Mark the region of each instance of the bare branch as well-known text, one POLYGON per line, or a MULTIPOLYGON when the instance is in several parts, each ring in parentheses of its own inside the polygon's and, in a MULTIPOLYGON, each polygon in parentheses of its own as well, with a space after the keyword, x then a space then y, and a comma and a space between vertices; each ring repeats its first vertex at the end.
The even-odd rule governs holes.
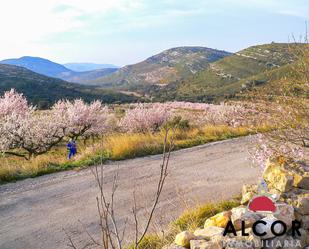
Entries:
MULTIPOLYGON (((167 141, 168 140, 169 128, 166 128, 163 150, 163 160, 160 169, 160 175, 157 187, 157 191, 155 194, 155 199, 153 203, 152 207, 143 232, 139 239, 135 241, 135 245, 134 248, 137 249, 139 244, 141 243, 147 232, 151 223, 152 219, 160 197, 167 175, 168 175, 167 172, 169 164, 170 155, 172 150, 174 146, 173 140, 173 136, 171 139, 169 145, 168 151, 166 151, 167 141)), ((138 233, 134 236, 138 237, 138 233)), ((134 217, 136 218, 136 211, 134 217)))

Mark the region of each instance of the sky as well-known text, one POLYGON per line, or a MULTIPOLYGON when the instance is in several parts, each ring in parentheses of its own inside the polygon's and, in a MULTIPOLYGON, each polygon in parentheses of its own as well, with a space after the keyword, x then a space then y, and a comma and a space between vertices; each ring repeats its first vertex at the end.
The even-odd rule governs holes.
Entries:
POLYGON ((305 33, 306 21, 309 21, 309 0, 303 0, 161 0, 0 0, 0 59, 17 58, 25 55, 43 57, 60 63, 77 62, 112 63, 120 66, 135 63, 169 48, 180 46, 204 46, 234 52, 252 45, 274 42, 289 42, 293 34, 297 39, 305 33))

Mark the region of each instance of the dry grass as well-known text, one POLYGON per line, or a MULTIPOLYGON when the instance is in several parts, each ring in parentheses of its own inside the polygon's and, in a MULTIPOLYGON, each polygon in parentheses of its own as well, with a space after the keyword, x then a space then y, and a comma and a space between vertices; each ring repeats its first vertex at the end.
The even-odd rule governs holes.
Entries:
MULTIPOLYGON (((90 143, 84 145, 82 141, 78 142, 78 156, 72 160, 67 159, 65 144, 60 145, 48 153, 34 158, 29 161, 11 156, 2 156, 0 159, 0 183, 12 181, 29 177, 33 177, 58 171, 89 166, 105 160, 120 160, 137 157, 162 153, 164 136, 164 131, 154 133, 138 133, 132 134, 114 133, 90 143)), ((252 129, 244 127, 235 128, 222 125, 223 126, 206 126, 202 128, 194 128, 182 130, 176 130, 174 134, 169 134, 174 136, 175 145, 175 149, 187 148, 209 142, 227 139, 256 133, 258 131, 266 131, 270 128, 262 126, 256 129, 252 129)))
MULTIPOLYGON (((164 245, 168 245, 172 243, 177 233, 187 230, 192 232, 199 228, 203 227, 203 225, 206 219, 220 212, 229 210, 240 205, 240 197, 236 197, 230 200, 224 200, 220 202, 216 203, 207 203, 196 207, 192 209, 188 209, 183 212, 176 220, 171 222, 164 236, 155 233, 147 235, 142 242, 139 248, 142 249, 161 249, 164 245)), ((132 245, 130 245, 126 248, 133 249, 132 245)))

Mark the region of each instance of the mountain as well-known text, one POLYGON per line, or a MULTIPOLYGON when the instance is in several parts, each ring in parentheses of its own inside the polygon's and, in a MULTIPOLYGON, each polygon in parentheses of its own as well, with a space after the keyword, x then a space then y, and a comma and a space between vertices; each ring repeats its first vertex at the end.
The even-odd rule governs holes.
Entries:
POLYGON ((202 47, 178 47, 176 48, 168 49, 141 62, 133 65, 128 65, 109 75, 101 77, 89 82, 90 83, 106 87, 128 89, 132 87, 154 85, 164 86, 171 83, 195 74, 200 71, 208 67, 210 63, 230 55, 230 53, 228 52, 202 47))
POLYGON ((133 102, 137 101, 137 97, 123 94, 112 91, 97 89, 93 87, 88 87, 74 83, 69 83, 62 80, 45 76, 31 71, 22 67, 14 66, 15 65, 0 64, 0 95, 14 87, 19 92, 23 93, 28 99, 32 103, 36 105, 40 108, 45 108, 51 105, 59 99, 70 99, 81 98, 89 102, 93 100, 98 99, 105 103, 112 103, 133 102))
POLYGON ((92 71, 80 72, 76 72, 69 69, 62 65, 43 58, 37 57, 26 56, 16 59, 8 59, 0 61, 1 64, 5 64, 18 66, 23 67, 32 71, 46 76, 51 77, 62 79, 66 81, 78 83, 83 83, 87 84, 87 81, 110 74, 116 71, 118 68, 106 68, 92 71))
POLYGON ((235 94, 254 86, 266 84, 274 77, 278 78, 285 75, 287 69, 284 67, 294 62, 294 57, 291 49, 294 45, 281 43, 272 43, 263 45, 253 46, 226 57, 209 64, 210 66, 193 75, 188 77, 181 81, 159 89, 154 87, 146 89, 147 94, 158 100, 163 100, 172 98, 180 100, 193 101, 210 101, 219 100, 224 98, 233 97, 235 94))
POLYGON ((37 73, 45 75, 50 77, 54 77, 58 78, 63 74, 68 74, 72 72, 72 71, 62 65, 43 58, 37 57, 25 56, 20 58, 14 59, 8 59, 0 61, 0 63, 5 64, 13 65, 23 67, 37 73))
POLYGON ((95 70, 109 68, 109 69, 114 68, 119 68, 119 67, 112 64, 104 64, 86 63, 67 63, 62 65, 66 66, 65 67, 73 71, 78 72, 83 72, 95 70))
POLYGON ((61 96, 66 97, 66 93, 71 98, 82 95, 87 99, 100 98, 107 95, 108 102, 114 102, 119 98, 120 102, 133 101, 137 99, 150 99, 154 101, 177 100, 207 102, 220 101, 226 98, 237 97, 243 92, 262 87, 266 91, 274 90, 271 83, 280 79, 293 71, 291 67, 296 63, 294 47, 302 44, 271 43, 262 45, 253 46, 233 54, 223 51, 202 47, 183 47, 173 48, 162 52, 134 65, 129 65, 119 69, 115 68, 101 69, 84 72, 74 72, 70 70, 61 73, 61 77, 68 81, 81 83, 94 86, 84 86, 77 84, 73 84, 53 78, 43 77, 27 70, 27 78, 21 72, 15 73, 16 81, 11 79, 15 72, 5 75, 5 81, 0 81, 0 85, 9 79, 10 84, 6 83, 6 89, 18 83, 20 88, 34 98, 36 89, 35 85, 39 85, 39 95, 34 101, 38 102, 43 95, 43 102, 50 103, 61 96), (44 83, 53 93, 50 98, 44 87, 44 83), (31 86, 33 77, 35 84, 31 90, 31 86), (115 91, 119 91, 116 96, 115 91))

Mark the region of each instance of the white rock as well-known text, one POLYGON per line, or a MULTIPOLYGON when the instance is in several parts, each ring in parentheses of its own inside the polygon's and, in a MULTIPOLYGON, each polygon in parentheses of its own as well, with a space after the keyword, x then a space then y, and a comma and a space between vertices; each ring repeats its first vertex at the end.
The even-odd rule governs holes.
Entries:
POLYGON ((205 239, 210 239, 215 236, 219 236, 223 234, 224 230, 224 228, 212 226, 201 229, 197 229, 194 233, 194 235, 200 238, 205 239))
POLYGON ((293 206, 289 205, 285 203, 280 203, 276 204, 276 206, 277 209, 276 212, 273 216, 277 219, 283 221, 288 227, 289 229, 292 225, 292 221, 295 220, 294 210, 293 206))
MULTIPOLYGON (((261 239, 269 239, 275 237, 275 236, 271 231, 271 226, 273 223, 274 222, 278 220, 274 218, 263 218, 262 220, 266 222, 266 224, 262 224, 260 223, 256 225, 256 232, 260 234, 261 234, 265 232, 267 233, 263 236, 261 236, 261 239)), ((284 228, 281 223, 274 225, 274 231, 277 233, 281 233, 284 229, 284 228)))
POLYGON ((190 243, 190 249, 221 249, 222 247, 220 243, 218 242, 213 241, 199 240, 191 240, 190 243))
POLYGON ((163 247, 162 249, 187 249, 185 247, 179 246, 173 243, 174 244, 168 245, 163 247))
POLYGON ((174 243, 179 246, 185 247, 189 247, 190 245, 190 240, 194 239, 195 237, 191 232, 187 231, 184 231, 176 235, 174 243))
POLYGON ((234 226, 236 230, 240 230, 242 225, 242 221, 245 221, 245 227, 251 227, 253 223, 261 218, 260 216, 254 213, 250 212, 248 212, 246 207, 242 206, 234 208, 230 211, 232 212, 231 219, 234 226))

